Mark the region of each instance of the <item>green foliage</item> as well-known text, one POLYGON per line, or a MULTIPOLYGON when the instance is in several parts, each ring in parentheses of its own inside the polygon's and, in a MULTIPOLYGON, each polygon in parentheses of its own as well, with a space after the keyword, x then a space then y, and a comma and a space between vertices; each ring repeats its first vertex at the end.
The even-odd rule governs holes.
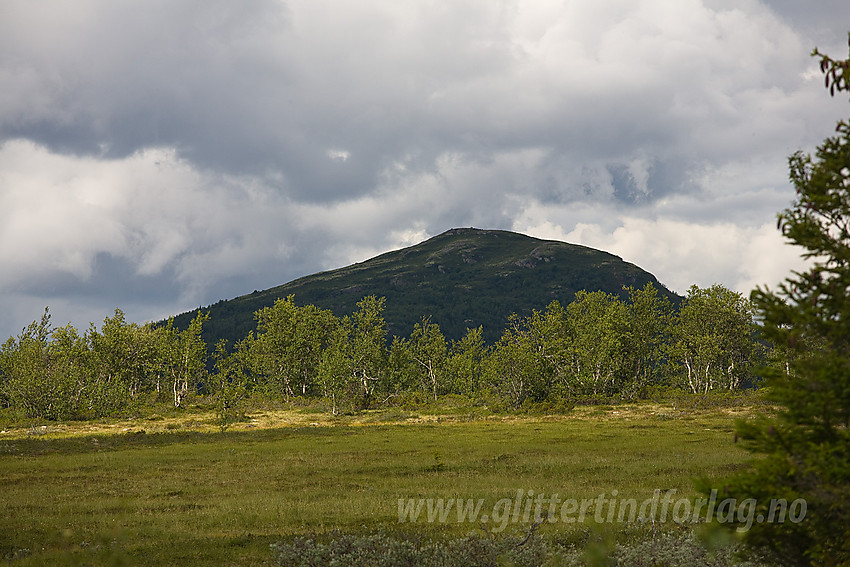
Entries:
POLYGON ((205 317, 199 315, 187 331, 179 331, 170 326, 157 328, 126 323, 123 312, 116 310, 113 317, 105 319, 100 332, 92 325, 83 336, 71 325, 53 329, 50 323, 50 316, 47 308, 40 321, 34 321, 16 338, 10 338, 0 349, 0 370, 3 402, 21 411, 28 417, 55 420, 94 418, 132 411, 140 403, 143 393, 163 390, 163 380, 170 378, 173 382, 174 404, 179 407, 185 396, 206 381, 206 346, 200 338, 201 326, 205 317))
MULTIPOLYGON (((163 329, 156 329, 149 325, 141 327, 134 323, 127 323, 124 314, 120 309, 116 309, 113 316, 105 318, 99 332, 92 323, 87 334, 89 365, 88 371, 92 377, 96 377, 101 399, 97 404, 99 408, 95 415, 114 413, 129 409, 141 393, 161 388, 162 364, 161 355, 165 338, 163 329)), ((79 357, 85 357, 86 353, 80 352, 79 357)))
POLYGON ((601 292, 578 292, 576 296, 576 300, 566 307, 566 319, 569 331, 569 389, 576 394, 607 395, 619 390, 618 380, 622 374, 624 344, 628 322, 628 310, 624 303, 615 296, 601 292))
POLYGON ((741 563, 735 557, 737 545, 727 543, 718 548, 695 537, 693 533, 663 533, 638 539, 633 542, 619 543, 598 538, 585 542, 583 548, 566 546, 532 534, 492 538, 475 533, 459 538, 428 539, 407 534, 378 531, 370 533, 333 533, 321 538, 294 537, 290 541, 273 544, 274 562, 279 567, 303 567, 320 565, 381 566, 499 567, 505 565, 519 566, 580 567, 588 566, 623 567, 765 567, 770 564, 757 560, 741 563))
POLYGON ((513 408, 519 408, 526 400, 541 401, 550 394, 554 381, 554 369, 550 360, 545 354, 548 337, 540 332, 547 322, 547 316, 535 311, 527 321, 514 316, 511 321, 511 325, 504 333, 487 358, 484 372, 485 380, 491 389, 510 402, 513 408))
POLYGON ((197 389, 204 382, 207 375, 206 365, 208 353, 206 345, 201 337, 203 323, 208 319, 209 315, 199 313, 192 321, 187 329, 181 331, 175 328, 172 321, 165 327, 159 344, 159 355, 161 359, 161 368, 170 381, 172 389, 174 407, 181 407, 186 396, 197 389))
POLYGON ((249 356, 254 374, 268 382, 287 398, 296 395, 318 394, 315 381, 323 351, 328 345, 329 338, 338 322, 330 311, 319 309, 311 305, 300 307, 295 305, 292 295, 277 301, 273 306, 256 311, 257 329, 256 339, 250 342, 249 356))
MULTIPOLYGON (((353 313, 338 319, 332 312, 311 305, 297 306, 292 295, 256 312, 256 327, 229 351, 220 340, 210 367, 202 332, 209 315, 200 314, 182 331, 170 320, 165 326, 128 324, 120 310, 81 337, 72 326, 50 329, 48 315, 41 323, 35 322, 17 339, 10 339, 0 353, 3 402, 30 415, 58 419, 101 416, 130 411, 152 397, 180 409, 190 394, 208 395, 219 408, 222 428, 238 415, 237 400, 256 394, 275 402, 324 397, 333 413, 362 410, 390 403, 401 394, 419 390, 435 401, 441 396, 466 395, 494 406, 515 409, 531 404, 559 407, 585 397, 634 399, 649 387, 660 384, 669 370, 664 355, 680 352, 670 348, 670 336, 688 344, 699 344, 705 334, 711 337, 712 353, 731 378, 722 387, 734 389, 751 378, 748 373, 758 349, 749 331, 730 337, 712 329, 737 328, 726 321, 745 321, 739 328, 747 329, 752 315, 739 295, 717 285, 709 290, 691 289, 691 298, 678 318, 671 317, 671 304, 650 284, 641 289, 626 288, 629 302, 603 292, 580 292, 566 308, 556 301, 524 318, 514 313, 508 328, 494 347, 486 347, 483 327, 470 328, 462 338, 448 343, 439 326, 424 315, 406 338, 396 336, 387 348, 386 298, 364 297, 353 313), (721 321, 714 326, 698 324, 707 320, 721 321), (727 304, 712 298, 732 298, 727 304)), ((722 383, 719 377, 705 386, 707 391, 722 383)))
POLYGON ((348 335, 350 343, 348 353, 350 357, 353 379, 360 384, 363 403, 363 407, 368 407, 375 392, 376 387, 385 375, 387 354, 386 349, 387 326, 383 317, 383 313, 386 301, 384 297, 367 296, 357 303, 358 310, 349 318, 343 320, 343 324, 348 325, 350 331, 348 335))
POLYGON ((226 342, 222 340, 216 346, 214 354, 216 372, 213 377, 216 417, 217 424, 222 432, 226 431, 233 423, 239 421, 244 415, 242 404, 249 392, 247 387, 248 379, 244 371, 246 365, 241 359, 244 351, 238 350, 233 353, 227 353, 226 342))
POLYGON ((409 339, 408 350, 410 357, 414 361, 418 380, 423 390, 431 393, 436 402, 439 393, 447 393, 445 372, 447 365, 447 345, 438 325, 431 322, 430 317, 424 317, 415 325, 409 339))
POLYGON ((694 285, 690 289, 688 295, 670 329, 671 337, 668 353, 671 362, 685 368, 685 387, 694 393, 704 393, 715 388, 736 389, 748 378, 757 353, 757 344, 754 338, 754 311, 751 303, 740 294, 716 284, 705 290, 694 285))
POLYGON ((387 378, 384 391, 393 396, 398 395, 402 392, 407 392, 419 394, 423 391, 416 389, 417 381, 420 371, 410 352, 410 342, 407 338, 394 337, 387 354, 387 378))
MULTIPOLYGON (((39 322, 35 321, 25 328, 17 338, 9 338, 0 350, 0 362, 5 378, 4 385, 4 396, 10 405, 22 409, 28 416, 55 420, 72 418, 75 414, 83 385, 78 382, 79 374, 70 363, 71 357, 59 351, 58 346, 51 341, 52 330, 49 313, 46 308, 39 322)), ((75 349, 77 340, 67 329, 61 332, 65 346, 75 349)))
POLYGON ((692 532, 678 533, 664 533, 632 543, 617 543, 608 559, 608 564, 626 567, 690 567, 694 566, 705 567, 770 567, 772 563, 755 556, 749 561, 743 562, 738 559, 739 546, 732 542, 708 538, 702 539, 692 532))
POLYGON ((665 360, 664 350, 669 341, 669 336, 673 307, 668 298, 660 294, 657 288, 648 283, 643 288, 637 289, 630 287, 626 289, 629 295, 627 304, 626 327, 621 340, 623 346, 622 377, 622 393, 625 398, 633 399, 646 387, 660 382, 662 378, 662 371, 665 360))
POLYGON ((549 554, 546 545, 540 537, 527 539, 517 536, 494 539, 474 534, 462 538, 443 541, 378 532, 369 534, 337 534, 324 543, 309 538, 295 537, 291 543, 280 543, 273 545, 275 564, 279 567, 300 567, 318 565, 343 565, 355 567, 498 567, 502 565, 512 565, 518 567, 537 567, 543 564, 549 554))
MULTIPOLYGON (((741 498, 757 498, 760 505, 771 498, 804 499, 808 508, 803 523, 765 523, 754 526, 747 534, 748 543, 775 551, 778 562, 795 565, 845 565, 850 563, 850 296, 850 124, 842 120, 836 129, 837 135, 822 142, 813 157, 799 152, 789 158, 791 180, 797 192, 792 206, 779 214, 779 227, 786 238, 804 249, 803 255, 811 260, 809 269, 792 275, 774 292, 760 287, 751 296, 763 322, 763 334, 783 353, 785 364, 766 372, 772 400, 781 407, 776 418, 740 423, 738 434, 750 449, 765 456, 750 470, 729 480, 729 494, 741 498)), ((831 92, 848 90, 847 76, 850 59, 837 62, 816 52, 831 92)))
MULTIPOLYGON (((224 337, 233 345, 255 328, 254 312, 273 305, 277 300, 294 294, 299 305, 313 305, 330 310, 339 318, 349 315, 357 309, 356 302, 365 296, 386 297, 385 317, 389 336, 406 336, 422 316, 430 317, 449 342, 461 339, 469 328, 482 327, 484 341, 492 346, 500 337, 512 312, 527 318, 534 309, 543 310, 553 299, 567 305, 579 290, 600 291, 626 298, 625 286, 642 287, 650 283, 663 296, 677 303, 680 298, 661 286, 653 275, 609 253, 563 242, 542 240, 507 231, 470 229, 454 229, 411 247, 384 254, 361 263, 304 277, 277 287, 222 301, 203 309, 211 314, 204 336, 209 345, 224 337)), ((197 312, 193 311, 175 317, 177 327, 185 328, 197 312)))
POLYGON ((678 316, 673 318, 671 304, 648 285, 641 290, 627 289, 631 303, 604 292, 578 292, 575 300, 564 308, 558 301, 524 319, 515 316, 498 343, 489 351, 484 365, 486 382, 493 390, 519 407, 528 399, 535 403, 552 398, 610 397, 635 398, 648 387, 662 383, 665 372, 678 375, 677 364, 684 360, 682 367, 699 369, 705 381, 697 382, 691 374, 682 382, 694 392, 705 393, 719 387, 733 390, 752 382, 751 368, 762 352, 753 335, 752 308, 740 295, 718 285, 705 291, 693 286, 689 299, 678 316))
MULTIPOLYGON (((620 281, 644 281, 643 272, 613 256, 587 248, 539 240, 508 232, 465 229, 450 232, 401 252, 386 254, 367 263, 307 278, 324 286, 319 298, 345 297, 346 305, 370 286, 363 283, 389 278, 391 287, 405 290, 390 303, 384 296, 366 295, 343 316, 311 304, 299 305, 291 294, 267 306, 253 300, 269 294, 254 293, 244 305, 258 305, 253 326, 229 349, 221 347, 208 367, 207 327, 221 324, 200 311, 190 322, 184 316, 161 325, 128 323, 120 309, 81 336, 72 326, 50 329, 48 317, 7 342, 0 353, 0 402, 31 416, 58 419, 100 416, 130 411, 148 400, 171 401, 175 408, 185 407, 187 395, 211 395, 220 409, 222 428, 240 411, 232 405, 246 395, 266 396, 271 403, 321 397, 330 402, 331 412, 358 411, 386 404, 417 389, 436 400, 441 396, 466 395, 495 407, 568 407, 579 397, 635 399, 646 387, 660 384, 669 370, 672 294, 649 281, 641 288, 611 286, 620 281), (423 288, 432 304, 434 292, 444 299, 438 307, 457 313, 445 320, 453 331, 446 333, 430 306, 419 312, 408 337, 389 333, 400 319, 387 316, 402 309, 409 318, 423 288), (499 317, 514 309, 496 345, 487 347, 488 338, 505 326, 501 320, 491 327, 469 325, 480 319, 468 316, 467 305, 499 317), (529 308, 542 298, 563 297, 571 302, 551 301, 545 309, 529 308), (603 291, 573 291, 582 281, 603 291), (473 288, 488 305, 468 302, 473 288), (334 286, 354 279, 362 282, 335 292, 334 286)), ((737 387, 749 374, 751 344, 743 340, 730 387, 737 387)), ((680 325, 679 339, 704 330, 699 324, 686 330, 680 325)), ((784 360, 790 355, 782 350, 774 358, 784 360)), ((223 301, 216 309, 229 309, 234 306, 223 301)), ((736 295, 716 285, 718 293, 736 295)))
POLYGON ((132 391, 127 386, 129 377, 125 370, 133 363, 126 351, 136 337, 124 331, 138 329, 134 326, 127 326, 123 320, 123 314, 117 309, 114 321, 107 319, 103 328, 108 334, 110 323, 123 328, 117 332, 125 336, 121 339, 107 335, 109 342, 93 328, 83 336, 71 325, 53 329, 50 323, 50 312, 46 309, 40 321, 34 321, 16 338, 10 338, 0 350, 0 367, 6 378, 3 384, 3 395, 9 405, 19 408, 29 417, 57 420, 104 416, 127 410, 132 406, 132 391))
POLYGON ((330 398, 332 405, 332 414, 337 415, 340 404, 349 403, 355 398, 355 388, 353 364, 353 358, 350 353, 350 327, 342 324, 337 326, 329 340, 328 346, 322 354, 318 372, 318 379, 325 397, 330 398))
POLYGON ((469 328, 463 338, 452 342, 447 363, 447 370, 450 382, 449 390, 475 396, 480 389, 483 371, 483 364, 488 354, 488 350, 484 342, 483 333, 483 327, 469 328))

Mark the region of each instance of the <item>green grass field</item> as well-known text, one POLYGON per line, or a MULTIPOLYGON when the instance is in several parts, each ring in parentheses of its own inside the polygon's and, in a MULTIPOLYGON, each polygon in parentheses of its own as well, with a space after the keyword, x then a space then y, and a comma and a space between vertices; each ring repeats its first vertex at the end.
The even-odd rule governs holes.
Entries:
MULTIPOLYGON (((733 441, 733 417, 750 413, 746 407, 686 411, 666 405, 580 407, 565 416, 425 415, 389 410, 336 419, 292 410, 265 411, 223 433, 214 427, 212 414, 199 413, 123 421, 9 428, 0 433, 0 549, 11 565, 271 565, 269 545, 291 535, 375 529, 415 530, 430 534, 465 534, 480 527, 466 522, 398 524, 399 498, 484 498, 487 507, 522 490, 574 498, 590 498, 617 490, 620 498, 646 499, 657 489, 677 491, 678 496, 695 497, 694 480, 703 477, 718 480, 752 458, 733 441)), ((562 538, 589 526, 559 523, 541 525, 541 532, 562 538)), ((519 523, 508 526, 505 533, 529 528, 519 523)))

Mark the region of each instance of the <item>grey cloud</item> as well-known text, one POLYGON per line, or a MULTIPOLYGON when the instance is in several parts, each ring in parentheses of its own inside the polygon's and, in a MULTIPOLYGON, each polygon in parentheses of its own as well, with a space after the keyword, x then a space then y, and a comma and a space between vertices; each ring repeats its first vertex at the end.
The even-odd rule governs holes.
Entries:
MULTIPOLYGON (((121 158, 149 145, 172 146, 201 167, 242 174, 280 173, 286 190, 301 199, 330 200, 369 192, 387 165, 412 154, 434 155, 433 148, 456 151, 492 151, 548 146, 583 160, 591 157, 623 161, 637 145, 663 151, 684 140, 698 146, 706 141, 687 138, 688 121, 704 119, 692 109, 702 107, 716 115, 712 84, 730 72, 739 53, 696 53, 721 65, 716 71, 688 67, 688 50, 676 51, 678 38, 629 12, 609 20, 605 13, 582 5, 539 31, 553 39, 521 48, 527 38, 512 28, 514 11, 529 11, 528 5, 490 7, 472 1, 430 10, 365 6, 332 9, 323 3, 298 3, 288 10, 278 3, 256 1, 247 6, 218 3, 208 6, 173 3, 101 5, 94 3, 86 16, 70 18, 79 33, 44 37, 41 45, 23 41, 7 46, 22 59, 38 51, 34 70, 55 95, 29 118, 4 129, 6 136, 28 137, 58 150, 121 158), (572 44, 583 17, 591 22, 584 35, 598 38, 590 48, 559 54, 545 51, 572 44), (329 163, 327 151, 339 147, 352 153, 345 164, 329 163), (676 104, 689 107, 677 115, 676 104)), ((695 28, 694 47, 716 47, 712 31, 695 28)), ((775 68, 774 58, 757 52, 758 64, 750 73, 758 74, 775 68)), ((748 21, 732 21, 727 31, 740 35, 748 21)), ((60 22, 54 20, 50 29, 63 31, 60 22)))
MULTIPOLYGON (((320 269, 333 268, 456 226, 507 228, 560 227, 560 234, 584 234, 575 228, 582 223, 598 227, 595 243, 626 243, 622 230, 651 230, 632 218, 658 219, 665 235, 681 224, 737 223, 741 234, 771 218, 787 187, 784 159, 792 150, 811 148, 846 110, 846 102, 825 98, 808 52, 813 41, 843 39, 850 9, 843 0, 820 0, 805 5, 783 0, 744 3, 727 0, 613 3, 584 0, 531 2, 467 0, 441 4, 253 0, 249 2, 83 1, 45 6, 11 0, 0 25, 0 224, 0 293, 24 305, 20 295, 54 301, 88 315, 96 303, 133 306, 142 318, 268 287, 320 269), (42 206, 50 201, 64 204, 65 215, 42 206), (27 227, 20 224, 34 211, 41 211, 27 227)), ((0 313, 20 314, 0 301, 0 313)))

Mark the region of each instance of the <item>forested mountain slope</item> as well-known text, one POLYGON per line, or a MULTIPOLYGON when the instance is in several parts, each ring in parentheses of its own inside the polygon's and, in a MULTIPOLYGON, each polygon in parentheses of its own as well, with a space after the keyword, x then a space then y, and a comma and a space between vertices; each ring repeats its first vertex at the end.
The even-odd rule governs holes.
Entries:
MULTIPOLYGON (((652 274, 607 252, 559 241, 543 240, 508 231, 459 228, 449 230, 417 245, 383 254, 369 260, 342 268, 310 275, 270 289, 219 302, 203 309, 211 314, 203 335, 210 346, 223 337, 233 344, 255 328, 254 312, 292 294, 297 305, 313 304, 342 316, 356 311, 356 303, 366 295, 386 296, 385 318, 389 327, 389 336, 407 336, 422 316, 430 316, 440 327, 447 339, 459 339, 468 328, 483 326, 487 343, 495 342, 501 334, 512 312, 526 317, 533 309, 542 309, 554 299, 568 305, 579 290, 602 291, 623 296, 623 286, 639 288, 650 282, 677 305, 680 297, 664 288, 652 274)), ((196 314, 195 310, 177 316, 174 324, 183 329, 196 314)))

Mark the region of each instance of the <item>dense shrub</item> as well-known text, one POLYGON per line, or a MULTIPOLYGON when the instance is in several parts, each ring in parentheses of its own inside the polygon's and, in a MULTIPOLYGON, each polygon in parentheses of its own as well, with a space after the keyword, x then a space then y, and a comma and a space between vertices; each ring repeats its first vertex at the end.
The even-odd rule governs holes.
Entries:
POLYGON ((530 538, 522 545, 522 539, 511 537, 493 540, 474 535, 447 541, 432 541, 391 535, 381 532, 363 535, 341 534, 326 543, 319 543, 312 539, 297 537, 291 543, 273 545, 275 564, 281 567, 332 566, 371 567, 428 566, 453 567, 497 567, 507 564, 519 567, 531 567, 541 565, 547 556, 546 546, 540 538, 530 538))
POLYGON ((563 546, 537 536, 527 537, 509 536, 501 538, 489 538, 474 534, 457 539, 435 540, 379 532, 371 534, 333 534, 325 544, 310 538, 296 537, 291 542, 272 544, 275 565, 279 567, 316 567, 320 566, 387 567, 499 567, 506 565, 521 567, 551 566, 576 567, 601 565, 617 567, 767 567, 767 564, 753 560, 739 564, 735 556, 738 548, 733 544, 715 546, 703 544, 692 532, 677 534, 651 534, 635 542, 607 545, 602 541, 590 541, 581 548, 563 546))

